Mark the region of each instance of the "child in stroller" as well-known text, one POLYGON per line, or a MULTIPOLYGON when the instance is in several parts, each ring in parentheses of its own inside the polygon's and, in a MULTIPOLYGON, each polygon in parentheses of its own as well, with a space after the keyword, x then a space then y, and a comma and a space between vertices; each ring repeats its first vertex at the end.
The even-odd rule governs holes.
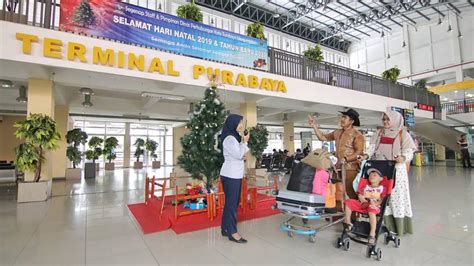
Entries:
POLYGON ((369 177, 369 184, 366 185, 358 190, 358 194, 359 200, 351 199, 346 200, 345 205, 345 223, 344 225, 346 230, 351 231, 353 226, 351 220, 352 210, 361 213, 368 213, 369 218, 370 230, 368 241, 368 245, 373 245, 375 241, 376 221, 376 217, 380 212, 380 206, 385 195, 384 187, 380 184, 383 179, 382 175, 380 171, 374 168, 371 168, 366 171, 369 177))
POLYGON ((395 183, 395 161, 377 160, 372 160, 366 162, 362 168, 360 180, 357 189, 360 201, 352 199, 346 201, 345 216, 345 229, 337 240, 336 245, 337 248, 343 247, 346 251, 349 250, 351 240, 368 246, 366 255, 367 257, 376 256, 377 261, 381 259, 382 255, 381 249, 377 247, 377 240, 380 234, 384 234, 385 244, 387 244, 391 241, 395 242, 395 247, 399 247, 400 243, 400 239, 383 224, 383 219, 386 207, 389 201, 390 195, 395 183), (356 219, 351 221, 351 215, 353 212, 358 214, 356 219), (368 213, 369 223, 365 220, 368 213))

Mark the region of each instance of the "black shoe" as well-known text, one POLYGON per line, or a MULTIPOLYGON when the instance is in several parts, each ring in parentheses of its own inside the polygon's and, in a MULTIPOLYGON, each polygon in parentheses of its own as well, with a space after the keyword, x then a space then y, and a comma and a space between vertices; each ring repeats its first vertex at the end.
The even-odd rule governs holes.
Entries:
POLYGON ((229 240, 234 242, 243 244, 248 242, 247 240, 242 237, 240 239, 236 239, 231 235, 228 236, 229 240))
POLYGON ((221 235, 224 237, 228 237, 229 236, 227 232, 222 230, 221 231, 221 235))

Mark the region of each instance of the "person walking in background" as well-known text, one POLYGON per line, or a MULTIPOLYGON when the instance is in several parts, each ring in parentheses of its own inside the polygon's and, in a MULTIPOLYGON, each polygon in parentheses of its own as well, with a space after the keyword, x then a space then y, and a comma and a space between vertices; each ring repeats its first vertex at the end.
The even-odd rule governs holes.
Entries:
POLYGON ((247 145, 250 136, 248 133, 242 137, 239 133, 244 132, 243 117, 239 115, 230 114, 225 121, 220 140, 222 144, 221 150, 224 156, 224 162, 220 172, 220 176, 225 196, 225 202, 221 225, 221 235, 229 238, 229 240, 238 243, 246 243, 247 241, 237 232, 237 210, 240 199, 242 180, 244 176, 244 162, 245 156, 249 149, 247 145))
POLYGON ((368 158, 379 160, 391 160, 396 161, 396 172, 395 185, 391 195, 389 203, 385 212, 384 222, 391 232, 395 232, 399 235, 407 234, 413 234, 412 221, 413 216, 410 197, 408 175, 406 162, 410 161, 413 157, 413 153, 417 148, 412 138, 404 126, 404 119, 400 113, 394 111, 390 111, 383 114, 382 120, 383 128, 378 130, 372 137, 368 149, 368 158))
MULTIPOLYGON (((357 193, 355 192, 352 184, 359 170, 359 162, 358 160, 359 156, 363 154, 364 150, 364 137, 361 132, 354 128, 354 126, 360 126, 359 116, 358 112, 352 109, 348 109, 347 111, 341 113, 340 123, 341 129, 338 129, 328 134, 323 134, 319 129, 315 121, 314 117, 310 116, 308 117, 309 125, 312 126, 317 137, 321 141, 336 141, 336 156, 338 160, 336 167, 337 169, 341 169, 342 164, 346 163, 346 178, 345 182, 346 186, 345 190, 349 198, 354 199, 358 198, 357 193)), ((341 187, 336 187, 337 203, 337 209, 342 212, 342 204, 343 196, 341 187)))
POLYGON ((473 166, 471 165, 469 149, 468 148, 468 142, 466 138, 466 134, 462 134, 457 142, 457 143, 460 147, 461 154, 462 158, 461 158, 463 166, 463 168, 473 168, 473 166))
POLYGON ((311 147, 309 143, 308 142, 306 146, 303 150, 304 157, 306 157, 311 151, 311 147))

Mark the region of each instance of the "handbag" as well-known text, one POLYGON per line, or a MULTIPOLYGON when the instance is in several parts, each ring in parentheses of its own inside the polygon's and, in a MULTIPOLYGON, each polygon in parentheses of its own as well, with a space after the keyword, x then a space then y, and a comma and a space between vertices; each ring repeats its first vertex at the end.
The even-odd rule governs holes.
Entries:
POLYGON ((326 170, 321 170, 317 169, 315 174, 314 176, 312 193, 320 195, 325 196, 327 192, 327 188, 330 175, 326 170))

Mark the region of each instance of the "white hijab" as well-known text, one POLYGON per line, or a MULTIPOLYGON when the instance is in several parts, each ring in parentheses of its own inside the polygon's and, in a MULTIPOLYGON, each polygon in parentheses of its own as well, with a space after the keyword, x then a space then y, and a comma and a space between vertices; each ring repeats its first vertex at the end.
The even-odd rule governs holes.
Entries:
POLYGON ((412 138, 404 126, 404 120, 401 114, 395 111, 390 111, 383 113, 390 119, 390 128, 386 129, 384 128, 377 132, 371 139, 371 144, 375 144, 375 155, 376 159, 381 160, 394 160, 396 156, 402 155, 402 151, 409 149, 414 150, 418 150, 412 138), (380 140, 382 136, 395 139, 393 145, 385 144, 380 144, 380 140))

